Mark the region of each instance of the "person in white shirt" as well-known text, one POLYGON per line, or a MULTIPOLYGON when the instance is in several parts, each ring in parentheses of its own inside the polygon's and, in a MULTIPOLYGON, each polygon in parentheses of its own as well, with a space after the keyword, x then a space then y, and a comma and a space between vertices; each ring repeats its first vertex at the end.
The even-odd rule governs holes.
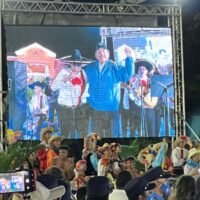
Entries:
POLYGON ((183 174, 183 167, 186 162, 188 155, 188 151, 184 148, 185 144, 185 141, 184 141, 180 139, 179 139, 174 143, 176 143, 176 147, 173 149, 172 154, 171 160, 172 160, 173 165, 174 169, 174 173, 178 175, 183 174))
POLYGON ((34 90, 34 93, 29 104, 30 108, 30 112, 33 120, 34 122, 34 118, 37 122, 37 128, 36 126, 34 130, 36 138, 36 139, 40 139, 40 133, 43 122, 45 122, 48 112, 49 107, 48 106, 47 96, 43 93, 42 89, 44 88, 44 84, 38 81, 35 82, 29 85, 29 89, 30 88, 34 90))
POLYGON ((128 183, 132 178, 132 177, 130 173, 131 172, 126 171, 122 171, 117 175, 116 182, 116 190, 115 188, 109 196, 109 200, 128 200, 128 196, 127 196, 125 191, 124 188, 127 182, 128 183))
POLYGON ((80 137, 85 137, 88 132, 88 115, 86 114, 87 108, 85 107, 84 96, 87 90, 87 80, 85 72, 82 70, 83 64, 82 57, 79 50, 75 49, 72 53, 71 57, 67 60, 67 64, 58 74, 51 86, 52 91, 59 91, 58 101, 59 109, 59 122, 61 134, 66 138, 73 138, 76 131, 77 131, 80 137))

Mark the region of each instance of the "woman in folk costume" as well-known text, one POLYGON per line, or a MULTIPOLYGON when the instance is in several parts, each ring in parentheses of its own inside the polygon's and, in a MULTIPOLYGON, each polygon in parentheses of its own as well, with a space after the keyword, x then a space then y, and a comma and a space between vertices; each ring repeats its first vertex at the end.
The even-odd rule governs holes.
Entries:
POLYGON ((85 174, 86 169, 87 165, 85 164, 88 163, 84 160, 79 160, 76 164, 75 168, 74 172, 75 170, 75 176, 73 180, 74 185, 76 190, 77 190, 82 187, 86 186, 87 180, 88 180, 85 174))
POLYGON ((154 160, 157 154, 158 153, 154 150, 153 146, 155 145, 148 145, 148 146, 140 151, 137 158, 141 164, 142 163, 145 167, 145 171, 146 171, 150 168, 151 168, 153 160, 154 160))
POLYGON ((49 146, 49 148, 47 154, 47 168, 51 167, 53 158, 56 157, 58 157, 59 153, 59 148, 61 144, 61 139, 62 141, 61 137, 57 136, 59 135, 55 135, 51 137, 48 142, 49 146))
POLYGON ((112 154, 112 158, 115 160, 121 161, 122 160, 119 154, 121 153, 121 145, 118 143, 115 142, 110 144, 112 154))
POLYGON ((114 168, 113 170, 114 163, 111 161, 113 161, 112 156, 111 147, 108 143, 104 143, 104 145, 103 146, 99 148, 99 152, 101 153, 101 158, 98 163, 98 176, 106 176, 112 184, 114 188, 116 185, 115 181, 114 168))
POLYGON ((171 170, 172 163, 170 161, 169 157, 167 155, 168 147, 168 143, 166 138, 163 138, 163 141, 159 143, 153 145, 153 149, 157 152, 156 156, 152 163, 152 167, 156 167, 160 166, 165 170, 171 170))
POLYGON ((52 127, 48 127, 41 130, 41 136, 40 140, 41 142, 38 147, 37 157, 38 157, 40 164, 40 169, 41 173, 44 173, 47 168, 47 157, 48 147, 49 149, 48 141, 51 137, 52 131, 53 133, 53 129, 52 127))
POLYGON ((85 174, 88 175, 86 176, 97 175, 98 162, 99 160, 97 155, 97 151, 96 146, 97 140, 100 140, 100 136, 96 133, 92 133, 91 135, 84 138, 84 148, 82 154, 82 158, 87 161, 87 168, 85 174))
POLYGON ((108 143, 104 143, 104 145, 103 146, 99 148, 99 151, 101 154, 102 155, 101 158, 98 163, 98 176, 105 176, 106 173, 111 160, 112 160, 112 155, 110 145, 108 143))
POLYGON ((200 170, 200 150, 199 150, 195 148, 194 148, 190 150, 188 156, 186 165, 184 167, 184 174, 186 175, 197 176, 199 175, 199 171, 197 170, 200 170))
POLYGON ((45 127, 47 128, 43 128, 41 131, 40 138, 41 143, 43 143, 48 149, 49 145, 48 142, 51 137, 51 136, 53 132, 53 127, 45 127))

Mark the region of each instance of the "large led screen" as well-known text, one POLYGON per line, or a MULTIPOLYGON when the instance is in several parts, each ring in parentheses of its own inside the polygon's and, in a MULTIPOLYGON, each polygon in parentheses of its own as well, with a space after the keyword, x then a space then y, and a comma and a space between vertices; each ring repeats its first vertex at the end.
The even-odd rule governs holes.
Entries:
POLYGON ((67 139, 82 138, 94 131, 104 138, 133 137, 152 137, 175 136, 174 103, 173 61, 171 34, 171 28, 127 27, 109 27, 33 26, 6 26, 8 61, 9 111, 9 128, 14 130, 21 131, 21 140, 39 140, 41 130, 46 127, 53 127, 54 132, 67 139))

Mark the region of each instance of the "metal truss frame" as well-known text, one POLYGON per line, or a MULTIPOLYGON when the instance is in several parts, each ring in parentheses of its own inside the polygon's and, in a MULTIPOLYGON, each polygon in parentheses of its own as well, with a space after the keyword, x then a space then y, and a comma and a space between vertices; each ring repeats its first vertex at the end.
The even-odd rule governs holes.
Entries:
POLYGON ((4 11, 23 12, 30 12, 45 13, 74 14, 88 14, 92 15, 96 14, 107 15, 141 15, 156 16, 160 15, 164 16, 175 15, 180 15, 179 5, 177 3, 176 5, 172 4, 166 5, 162 4, 158 5, 152 5, 130 4, 122 4, 114 3, 110 4, 96 3, 83 3, 69 2, 71 1, 64 2, 61 0, 55 0, 49 1, 43 0, 37 1, 39 0, 1 0, 0 4, 0 8, 4 11))
MULTIPOLYGON (((110 4, 96 3, 78 3, 69 1, 65 2, 61 0, 39 0, 0 0, 0 7, 3 17, 7 15, 11 16, 14 18, 22 14, 28 17, 30 13, 34 15, 31 17, 33 17, 39 14, 64 15, 80 16, 89 15, 95 17, 96 15, 105 17, 114 16, 118 17, 119 16, 124 17, 128 16, 133 17, 154 17, 165 16, 168 20, 168 25, 172 30, 173 55, 174 59, 174 69, 175 97, 176 127, 176 131, 177 135, 185 134, 185 102, 184 79, 183 47, 182 20, 182 9, 180 4, 161 4, 157 5, 149 4, 151 5, 133 4, 124 4, 114 3, 110 4)), ((13 20, 12 24, 17 24, 17 20, 13 20)), ((5 17, 4 23, 8 24, 11 22, 7 22, 5 17)), ((95 26, 95 20, 94 23, 95 26)))

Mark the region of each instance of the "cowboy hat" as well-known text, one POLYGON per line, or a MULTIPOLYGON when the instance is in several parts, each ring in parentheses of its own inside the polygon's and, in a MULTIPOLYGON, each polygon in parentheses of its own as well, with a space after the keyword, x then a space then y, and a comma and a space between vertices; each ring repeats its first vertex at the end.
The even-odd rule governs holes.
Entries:
POLYGON ((73 53, 69 56, 64 57, 60 59, 64 62, 64 63, 68 65, 73 64, 78 64, 79 67, 79 64, 81 68, 82 64, 86 64, 90 63, 90 61, 82 57, 80 51, 77 49, 75 49, 71 52, 73 53))
POLYGON ((200 150, 199 150, 195 148, 194 148, 190 150, 188 156, 187 160, 188 158, 188 160, 192 158, 194 155, 199 154, 200 154, 200 150))
POLYGON ((149 72, 153 71, 151 70, 154 69, 154 66, 150 61, 141 59, 142 60, 136 60, 135 63, 135 73, 138 73, 138 69, 142 66, 146 67, 146 68, 148 71, 149 72))
POLYGON ((48 132, 52 134, 53 130, 53 127, 45 127, 47 128, 43 128, 41 131, 41 133, 40 140, 43 141, 44 139, 44 135, 48 132))
POLYGON ((43 89, 45 86, 45 84, 41 82, 37 81, 27 86, 31 89, 34 89, 36 87, 34 86, 41 87, 43 89))
POLYGON ((48 141, 49 146, 53 141, 54 141, 58 139, 58 140, 62 140, 62 138, 57 135, 55 135, 51 137, 48 141))

